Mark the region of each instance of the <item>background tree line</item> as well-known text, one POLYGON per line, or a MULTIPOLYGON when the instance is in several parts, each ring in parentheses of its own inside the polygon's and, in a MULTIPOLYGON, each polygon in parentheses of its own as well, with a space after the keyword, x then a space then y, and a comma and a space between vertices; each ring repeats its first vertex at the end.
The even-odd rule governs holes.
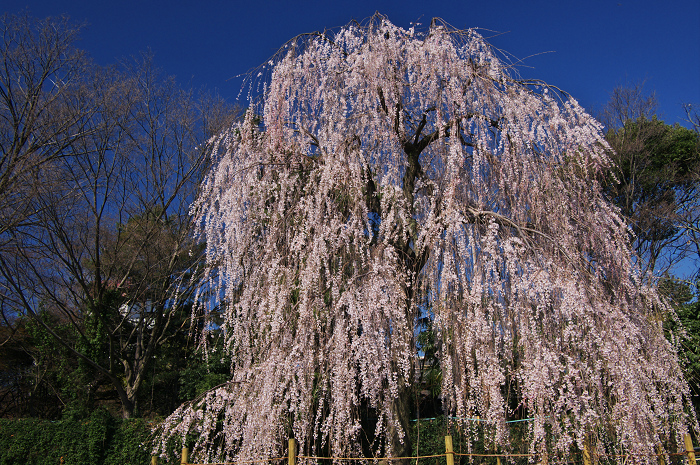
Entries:
POLYGON ((618 206, 628 221, 631 241, 636 251, 640 268, 662 278, 659 285, 663 293, 673 302, 678 318, 666 316, 669 336, 679 347, 679 354, 692 390, 696 412, 700 410, 700 138, 700 116, 691 104, 685 105, 688 126, 668 125, 657 117, 657 101, 654 93, 645 94, 642 84, 614 88, 609 101, 598 117, 607 129, 606 138, 613 150, 611 154, 616 169, 605 174, 604 189, 611 202, 618 206))
POLYGON ((209 368, 201 362, 189 337, 191 326, 199 324, 190 303, 202 250, 189 234, 189 208, 206 168, 207 140, 231 120, 236 111, 215 93, 184 89, 155 67, 152 55, 144 54, 107 67, 95 65, 75 44, 80 28, 65 18, 36 20, 26 15, 2 17, 0 86, 0 309, 2 316, 0 414, 56 418, 66 414, 87 415, 96 405, 105 405, 127 417, 155 412, 167 413, 196 390, 193 380, 178 380, 189 369, 201 370, 193 379, 207 378, 209 368))
MULTIPOLYGON (((207 168, 207 140, 229 124, 238 111, 214 93, 185 90, 159 70, 148 53, 108 67, 97 66, 75 44, 81 29, 65 18, 37 20, 26 15, 2 17, 0 80, 0 398, 0 416, 85 417, 99 405, 125 417, 169 413, 182 402, 227 379, 229 361, 216 356, 203 358, 189 330, 204 323, 192 311, 191 302, 203 248, 191 237, 189 208, 207 168)), ((638 86, 616 88, 600 118, 608 130, 606 138, 614 151, 615 171, 602 174, 607 195, 630 221, 630 235, 642 266, 664 277, 666 293, 676 302, 679 320, 669 320, 669 333, 679 342, 696 399, 700 388, 700 310, 698 300, 700 245, 700 151, 698 114, 688 107, 689 127, 667 125, 656 117, 656 101, 638 86)), ((425 374, 432 379, 421 392, 428 411, 435 412, 439 389, 437 364, 425 350, 425 374)), ((429 327, 421 342, 427 348, 431 344, 429 327)))

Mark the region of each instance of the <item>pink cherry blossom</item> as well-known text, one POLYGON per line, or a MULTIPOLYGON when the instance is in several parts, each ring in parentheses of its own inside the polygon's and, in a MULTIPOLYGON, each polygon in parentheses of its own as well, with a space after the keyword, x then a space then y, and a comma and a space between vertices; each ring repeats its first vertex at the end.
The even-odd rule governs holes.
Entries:
POLYGON ((295 437, 303 454, 362 455, 361 438, 369 437, 374 455, 400 455, 408 442, 406 416, 397 400, 410 394, 419 356, 416 346, 419 317, 430 315, 437 334, 443 379, 442 396, 444 412, 472 432, 471 418, 480 417, 488 440, 508 451, 511 389, 531 420, 527 436, 531 450, 562 458, 589 438, 605 439, 615 451, 654 451, 657 444, 670 445, 692 426, 688 394, 674 350, 662 333, 663 314, 671 311, 635 267, 624 220, 601 195, 596 175, 610 166, 600 125, 566 94, 543 83, 522 80, 507 59, 473 30, 458 31, 436 20, 426 31, 400 29, 379 15, 362 25, 354 23, 334 33, 302 35, 284 46, 269 65, 273 69, 259 99, 254 95, 259 82, 251 79, 250 106, 245 118, 212 140, 212 168, 191 211, 207 251, 207 280, 202 283, 197 305, 223 313, 226 348, 234 359, 230 382, 181 407, 160 425, 160 453, 169 437, 198 436, 193 453, 202 460, 246 460, 284 456, 288 437, 295 437), (378 419, 374 431, 363 431, 362 414, 371 410, 378 419))

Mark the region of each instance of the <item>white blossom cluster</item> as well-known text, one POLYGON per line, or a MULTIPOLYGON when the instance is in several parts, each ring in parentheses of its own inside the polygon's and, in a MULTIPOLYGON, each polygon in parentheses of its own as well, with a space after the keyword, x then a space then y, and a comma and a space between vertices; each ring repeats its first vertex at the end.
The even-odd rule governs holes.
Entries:
MULTIPOLYGON (((234 358, 231 381, 176 411, 161 425, 161 453, 169 437, 195 433, 199 439, 193 451, 204 460, 247 460, 283 456, 287 437, 294 436, 305 454, 362 455, 361 439, 369 437, 372 454, 396 454, 408 433, 395 399, 409 394, 417 363, 418 318, 430 314, 438 339, 444 410, 471 431, 477 416, 488 431, 487 439, 508 450, 507 420, 518 409, 533 418, 528 435, 531 450, 563 457, 585 441, 605 434, 622 450, 654 451, 657 444, 670 444, 688 429, 688 391, 672 348, 663 337, 659 314, 668 310, 652 288, 643 287, 633 265, 624 221, 601 196, 596 178, 609 164, 600 126, 573 100, 541 83, 522 82, 509 64, 475 31, 458 31, 436 22, 424 33, 399 28, 378 15, 364 25, 352 24, 335 33, 305 36, 288 43, 275 61, 260 104, 252 103, 244 119, 216 138, 212 169, 192 210, 207 248, 208 281, 201 288, 215 291, 225 312, 226 348, 234 358), (370 411, 377 419, 374 431, 363 431, 362 417, 370 411)), ((199 305, 209 305, 212 293, 201 293, 199 305)))

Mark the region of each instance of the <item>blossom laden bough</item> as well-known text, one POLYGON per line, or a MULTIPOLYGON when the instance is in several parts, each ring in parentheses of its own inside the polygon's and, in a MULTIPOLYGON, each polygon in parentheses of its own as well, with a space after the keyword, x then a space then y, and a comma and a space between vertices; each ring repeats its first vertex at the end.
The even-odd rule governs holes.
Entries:
MULTIPOLYGON (((531 418, 527 436, 531 450, 562 457, 603 431, 622 449, 652 451, 657 443, 670 444, 688 429, 688 392, 673 349, 664 338, 657 314, 667 309, 653 288, 643 286, 633 264, 624 221, 602 197, 595 175, 609 167, 600 126, 572 98, 542 83, 521 81, 513 67, 474 30, 460 31, 435 20, 426 31, 404 30, 378 15, 362 25, 353 22, 336 33, 301 36, 284 46, 273 60, 260 103, 252 97, 246 118, 214 139, 213 167, 192 210, 208 252, 208 279, 201 287, 222 298, 226 347, 234 358, 231 381, 177 410, 161 426, 162 448, 169 437, 194 433, 198 438, 193 451, 204 459, 245 460, 283 456, 287 437, 294 436, 305 454, 409 456, 410 393, 418 361, 416 337, 426 316, 432 321, 442 368, 442 408, 470 431, 469 418, 481 417, 489 440, 507 449, 510 439, 506 421, 524 413, 531 418), (371 431, 363 420, 369 411, 377 420, 371 431)), ((212 293, 201 292, 199 305, 209 305, 212 293)))

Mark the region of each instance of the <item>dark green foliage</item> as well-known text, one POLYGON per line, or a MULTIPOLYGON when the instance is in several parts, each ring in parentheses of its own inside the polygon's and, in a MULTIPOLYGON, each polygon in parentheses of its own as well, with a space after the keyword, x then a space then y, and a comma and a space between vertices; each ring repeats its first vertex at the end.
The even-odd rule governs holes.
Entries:
MULTIPOLYGON (((681 365, 684 369, 686 377, 690 386, 691 394, 696 413, 700 413, 700 296, 693 292, 693 288, 685 283, 669 279, 661 282, 660 288, 674 306, 677 318, 668 318, 665 324, 667 336, 679 346, 679 354, 681 365)), ((700 281, 694 286, 694 290, 700 289, 700 281)))
MULTIPOLYGON (((413 450, 414 456, 428 456, 445 454, 445 435, 452 435, 453 447, 455 454, 455 464, 465 464, 470 463, 469 457, 463 456, 458 454, 502 454, 506 451, 484 439, 483 423, 476 420, 471 424, 472 431, 467 431, 454 420, 450 420, 444 416, 412 421, 412 427, 410 433, 414 445, 413 450), (473 448, 469 450, 466 435, 479 438, 473 444, 473 448)), ((528 454, 527 427, 527 422, 510 422, 508 427, 512 440, 510 454, 528 454)), ((445 465, 447 460, 443 457, 430 457, 419 460, 419 465, 445 465)), ((474 463, 487 464, 496 464, 496 457, 476 457, 474 463)), ((515 460, 515 463, 528 463, 528 457, 522 457, 515 460)), ((502 463, 511 463, 506 461, 502 459, 502 463)))
POLYGON ((229 380, 230 376, 229 366, 226 360, 222 360, 211 355, 209 361, 193 360, 180 376, 179 391, 180 398, 184 400, 190 400, 198 397, 206 391, 215 387, 229 380))
POLYGON ((6 325, 0 325, 0 341, 6 341, 0 345, 0 417, 24 415, 30 413, 25 409, 27 397, 31 394, 32 386, 28 381, 32 373, 33 363, 32 357, 25 349, 25 342, 28 338, 27 329, 24 323, 20 321, 15 321, 15 327, 11 328, 6 325))
MULTIPOLYGON (((88 418, 94 409, 105 408, 115 416, 120 416, 119 398, 110 381, 88 364, 75 357, 74 353, 60 344, 34 319, 24 318, 16 323, 17 328, 9 342, 0 347, 0 380, 4 381, 0 389, 0 417, 12 418, 29 416, 49 420, 82 420, 88 418)), ((230 359, 221 348, 216 332, 212 330, 209 345, 215 351, 206 358, 190 335, 189 324, 190 309, 173 314, 171 337, 158 347, 137 398, 138 409, 134 414, 147 417, 166 416, 184 402, 194 399, 205 391, 226 381, 230 373, 230 359)), ((62 323, 54 316, 46 314, 42 316, 65 341, 77 344, 80 336, 72 325, 62 323)), ((11 330, 5 326, 0 326, 0 334, 7 338, 11 330)), ((98 350, 99 343, 92 346, 98 350)))
POLYGON ((442 382, 442 373, 439 360, 437 356, 437 341, 435 332, 432 326, 433 318, 423 317, 420 322, 422 328, 416 339, 418 352, 421 356, 418 367, 418 386, 416 410, 413 414, 417 417, 431 417, 439 415, 442 411, 440 397, 442 382))
POLYGON ((188 328, 182 328, 176 335, 161 347, 155 360, 153 368, 144 383, 139 403, 142 407, 142 414, 148 413, 166 416, 183 403, 194 399, 206 391, 230 379, 230 357, 222 350, 218 338, 214 338, 210 346, 216 350, 207 357, 195 347, 195 342, 190 338, 188 328))
MULTIPOLYGON (((44 394, 32 397, 30 408, 36 409, 53 403, 54 409, 43 408, 45 415, 33 414, 39 417, 48 419, 71 418, 79 419, 86 418, 94 408, 94 394, 99 382, 99 377, 95 375, 94 370, 82 361, 75 358, 69 350, 59 343, 35 320, 27 319, 26 323, 30 336, 27 347, 33 355, 37 369, 37 374, 32 381, 39 389, 37 394, 44 394)), ((56 316, 43 311, 41 315, 54 331, 66 341, 84 346, 88 346, 88 341, 81 340, 75 328, 70 325, 60 322, 56 316)))
POLYGON ((678 310, 678 315, 682 325, 685 329, 685 337, 680 341, 681 349, 681 362, 684 367, 691 391, 691 399, 695 410, 696 416, 700 418, 700 300, 684 306, 678 310))
POLYGON ((619 178, 613 183, 617 191, 608 191, 613 194, 613 200, 624 209, 634 209, 634 205, 625 203, 628 199, 619 196, 629 194, 639 201, 644 202, 648 200, 664 198, 670 188, 679 187, 693 180, 693 172, 700 162, 698 151, 698 137, 695 132, 679 125, 671 126, 655 118, 648 120, 644 118, 627 121, 623 127, 609 131, 605 138, 617 152, 616 158, 619 178))
POLYGON ((145 464, 150 462, 150 452, 148 446, 150 428, 147 422, 140 419, 124 420, 116 419, 103 409, 97 409, 85 420, 70 420, 52 421, 32 419, 0 420, 0 462, 4 465, 55 465, 61 463, 76 465, 104 465, 145 464))
POLYGON ((677 312, 680 320, 686 332, 686 337, 681 343, 684 350, 684 354, 687 359, 687 369, 689 374, 688 378, 693 394, 697 400, 700 395, 700 301, 696 300, 695 302, 686 304, 680 307, 677 312))

